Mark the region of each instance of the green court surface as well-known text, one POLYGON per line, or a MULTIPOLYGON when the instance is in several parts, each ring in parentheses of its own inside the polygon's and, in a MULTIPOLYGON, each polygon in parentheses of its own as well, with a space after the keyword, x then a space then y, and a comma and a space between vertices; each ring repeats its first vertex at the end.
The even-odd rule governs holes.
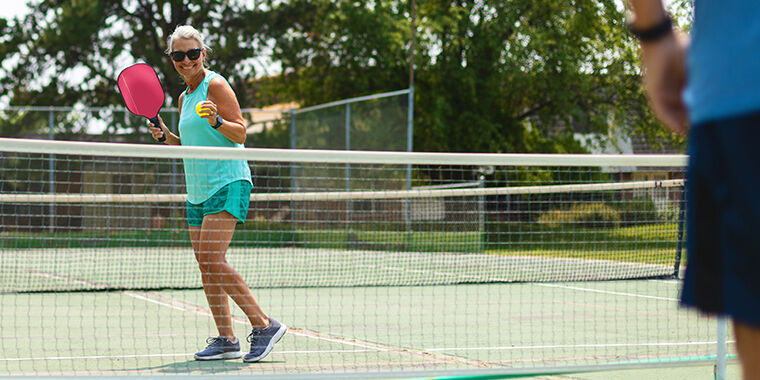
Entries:
MULTIPOLYGON (((510 282, 578 281, 671 276, 674 271, 674 251, 657 250, 648 252, 657 259, 644 262, 631 261, 642 256, 637 250, 593 251, 597 255, 589 257, 588 252, 570 249, 549 251, 541 250, 492 254, 472 253, 357 250, 314 248, 247 248, 233 247, 228 250, 227 258, 245 278, 249 286, 262 288, 331 286, 336 287, 415 285, 510 282), (608 257, 599 256, 603 251, 608 257)), ((91 248, 60 248, 0 249, 0 292, 78 291, 128 289, 201 288, 197 265, 189 247, 125 247, 91 248)))
MULTIPOLYGON (((205 338, 216 334, 202 290, 110 291, 46 293, 0 293, 0 375, 282 375, 331 374, 337 376, 413 377, 420 371, 459 374, 463 370, 505 370, 541 374, 543 368, 605 366, 678 364, 686 367, 566 374, 547 377, 567 379, 640 378, 700 378, 710 364, 704 360, 715 354, 715 320, 678 307, 679 280, 630 280, 622 281, 476 284, 415 286, 253 288, 253 292, 268 314, 291 327, 272 353, 261 363, 246 364, 238 360, 207 362, 194 361, 191 354, 203 348, 205 338)), ((249 331, 240 310, 235 308, 235 330, 242 341, 249 331)), ((736 367, 732 364, 729 373, 736 374, 736 367)))

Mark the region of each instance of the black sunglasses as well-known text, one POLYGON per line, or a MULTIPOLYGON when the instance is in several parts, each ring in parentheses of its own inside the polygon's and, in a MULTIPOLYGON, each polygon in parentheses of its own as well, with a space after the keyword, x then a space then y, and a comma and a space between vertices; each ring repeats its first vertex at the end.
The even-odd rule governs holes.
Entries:
POLYGON ((169 54, 173 60, 177 62, 180 62, 184 60, 186 55, 190 60, 196 60, 200 57, 202 49, 199 48, 195 49, 191 49, 187 51, 173 51, 169 54))

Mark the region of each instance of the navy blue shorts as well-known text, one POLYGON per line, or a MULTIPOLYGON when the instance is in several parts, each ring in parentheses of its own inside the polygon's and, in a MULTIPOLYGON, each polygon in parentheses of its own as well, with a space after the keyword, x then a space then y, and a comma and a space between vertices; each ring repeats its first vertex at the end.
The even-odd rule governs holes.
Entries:
POLYGON ((760 112, 696 126, 690 131, 689 150, 690 157, 687 173, 687 265, 682 294, 682 303, 687 306, 693 306, 706 313, 725 315, 742 322, 760 327, 760 112))

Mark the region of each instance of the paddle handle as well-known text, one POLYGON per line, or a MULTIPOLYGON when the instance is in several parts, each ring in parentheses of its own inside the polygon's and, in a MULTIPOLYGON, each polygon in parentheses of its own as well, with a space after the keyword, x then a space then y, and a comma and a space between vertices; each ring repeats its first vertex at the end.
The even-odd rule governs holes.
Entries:
MULTIPOLYGON (((158 116, 154 117, 149 119, 151 123, 152 123, 159 128, 161 128, 161 126, 158 119, 158 116)), ((162 131, 162 136, 157 140, 160 142, 164 142, 166 139, 165 133, 164 135, 162 131)))

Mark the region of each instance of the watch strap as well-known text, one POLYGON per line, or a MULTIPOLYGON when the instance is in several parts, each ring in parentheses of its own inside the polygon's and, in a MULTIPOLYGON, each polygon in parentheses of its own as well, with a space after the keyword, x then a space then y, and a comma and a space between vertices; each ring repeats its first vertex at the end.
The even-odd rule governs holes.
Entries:
POLYGON ((629 32, 639 40, 643 42, 654 42, 670 34, 672 30, 672 18, 666 14, 660 22, 646 29, 641 29, 634 27, 632 23, 628 24, 629 32))

